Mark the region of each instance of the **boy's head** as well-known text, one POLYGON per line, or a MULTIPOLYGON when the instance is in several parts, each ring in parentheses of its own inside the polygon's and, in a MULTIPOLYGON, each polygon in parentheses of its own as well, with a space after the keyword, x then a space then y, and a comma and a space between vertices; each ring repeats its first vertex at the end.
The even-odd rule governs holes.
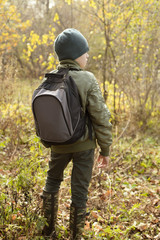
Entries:
POLYGON ((75 60, 77 59, 89 51, 88 43, 85 37, 77 30, 72 28, 68 28, 58 35, 54 43, 55 51, 60 61, 62 60, 69 59, 75 60))

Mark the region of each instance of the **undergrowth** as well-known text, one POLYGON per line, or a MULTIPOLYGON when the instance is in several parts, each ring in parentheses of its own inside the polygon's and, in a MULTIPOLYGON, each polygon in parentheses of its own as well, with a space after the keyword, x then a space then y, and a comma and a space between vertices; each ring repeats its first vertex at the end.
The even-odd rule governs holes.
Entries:
MULTIPOLYGON (((155 136, 135 133, 134 138, 125 135, 113 143, 112 147, 111 162, 109 168, 105 170, 98 170, 96 161, 98 149, 96 151, 93 175, 89 190, 88 210, 90 213, 86 220, 85 229, 83 239, 96 239, 135 240, 160 239, 160 168, 160 156, 159 139, 155 136)), ((44 148, 35 135, 34 124, 31 109, 31 100, 32 90, 37 85, 30 82, 16 82, 13 87, 9 98, 4 98, 0 105, 0 210, 0 239, 9 240, 14 240, 44 239, 41 235, 41 231, 45 223, 42 213, 42 201, 40 196, 42 192, 45 181, 49 158, 49 150, 44 148)), ((70 163, 65 172, 65 177, 61 187, 58 217, 58 239, 68 239, 68 230, 70 199, 70 176, 72 163, 70 163)))

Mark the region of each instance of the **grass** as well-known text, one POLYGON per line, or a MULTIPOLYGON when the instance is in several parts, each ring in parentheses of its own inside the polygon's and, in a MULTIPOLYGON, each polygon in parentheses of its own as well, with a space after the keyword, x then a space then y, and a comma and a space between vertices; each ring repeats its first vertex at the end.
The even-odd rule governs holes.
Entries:
MULTIPOLYGON (((133 137, 125 136, 114 142, 112 147, 111 162, 109 168, 101 171, 97 167, 96 159, 98 152, 98 148, 96 151, 93 175, 89 190, 88 210, 90 213, 86 221, 85 229, 83 239, 107 239, 122 240, 159 239, 160 225, 159 226, 160 217, 160 157, 159 140, 155 135, 135 133, 133 137)), ((45 181, 49 158, 49 150, 43 147, 35 135, 33 118, 31 111, 31 98, 33 89, 39 84, 38 82, 18 81, 12 84, 8 91, 10 92, 9 97, 1 91, 1 96, 0 115, 1 117, 0 124, 0 212, 1 216, 0 221, 0 239, 13 240, 43 239, 41 236, 41 230, 45 223, 42 213, 42 202, 40 197, 45 181)), ((61 186, 58 219, 58 229, 59 239, 68 239, 68 226, 70 199, 70 174, 73 163, 70 163, 65 172, 65 178, 61 186)))

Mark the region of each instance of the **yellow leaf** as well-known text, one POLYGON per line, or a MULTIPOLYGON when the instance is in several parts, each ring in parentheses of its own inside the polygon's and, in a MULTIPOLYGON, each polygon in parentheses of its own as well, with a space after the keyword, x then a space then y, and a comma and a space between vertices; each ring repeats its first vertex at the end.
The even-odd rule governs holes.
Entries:
POLYGON ((94 0, 90 0, 89 3, 92 8, 96 8, 96 4, 94 0))
POLYGON ((47 44, 48 39, 48 35, 47 34, 43 34, 45 35, 42 35, 42 44, 47 44))
POLYGON ((26 38, 25 34, 24 36, 23 34, 22 42, 25 42, 26 38))
POLYGON ((66 4, 67 2, 69 6, 70 5, 72 4, 72 0, 65 0, 66 4))
POLYGON ((59 15, 56 13, 53 20, 55 22, 59 21, 59 15))

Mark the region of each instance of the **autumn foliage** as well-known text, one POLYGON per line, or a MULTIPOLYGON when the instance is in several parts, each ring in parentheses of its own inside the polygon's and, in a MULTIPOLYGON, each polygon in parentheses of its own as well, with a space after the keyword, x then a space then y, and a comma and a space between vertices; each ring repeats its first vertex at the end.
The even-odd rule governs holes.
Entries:
MULTIPOLYGON (((0 239, 8 240, 41 239, 41 230, 46 222, 41 212, 42 204, 40 196, 44 185, 49 157, 49 151, 43 148, 35 134, 34 125, 31 109, 31 98, 33 90, 40 84, 45 73, 55 68, 58 63, 53 46, 55 38, 63 29, 70 27, 76 28, 84 34, 90 44, 89 59, 87 70, 92 71, 98 80, 107 104, 111 112, 111 119, 113 126, 113 141, 110 167, 104 171, 98 170, 96 161, 98 148, 96 151, 92 182, 89 190, 88 213, 83 239, 145 240, 150 239, 160 240, 160 228, 159 224, 160 208, 160 153, 159 149, 160 113, 159 109, 160 105, 159 97, 160 93, 160 20, 159 16, 160 8, 160 0, 78 0, 48 0, 42 1, 0 0, 0 99, 0 214, 0 239)), ((58 239, 68 239, 68 224, 70 200, 70 184, 71 162, 66 170, 60 194, 60 203, 58 223, 59 228, 58 239)))

